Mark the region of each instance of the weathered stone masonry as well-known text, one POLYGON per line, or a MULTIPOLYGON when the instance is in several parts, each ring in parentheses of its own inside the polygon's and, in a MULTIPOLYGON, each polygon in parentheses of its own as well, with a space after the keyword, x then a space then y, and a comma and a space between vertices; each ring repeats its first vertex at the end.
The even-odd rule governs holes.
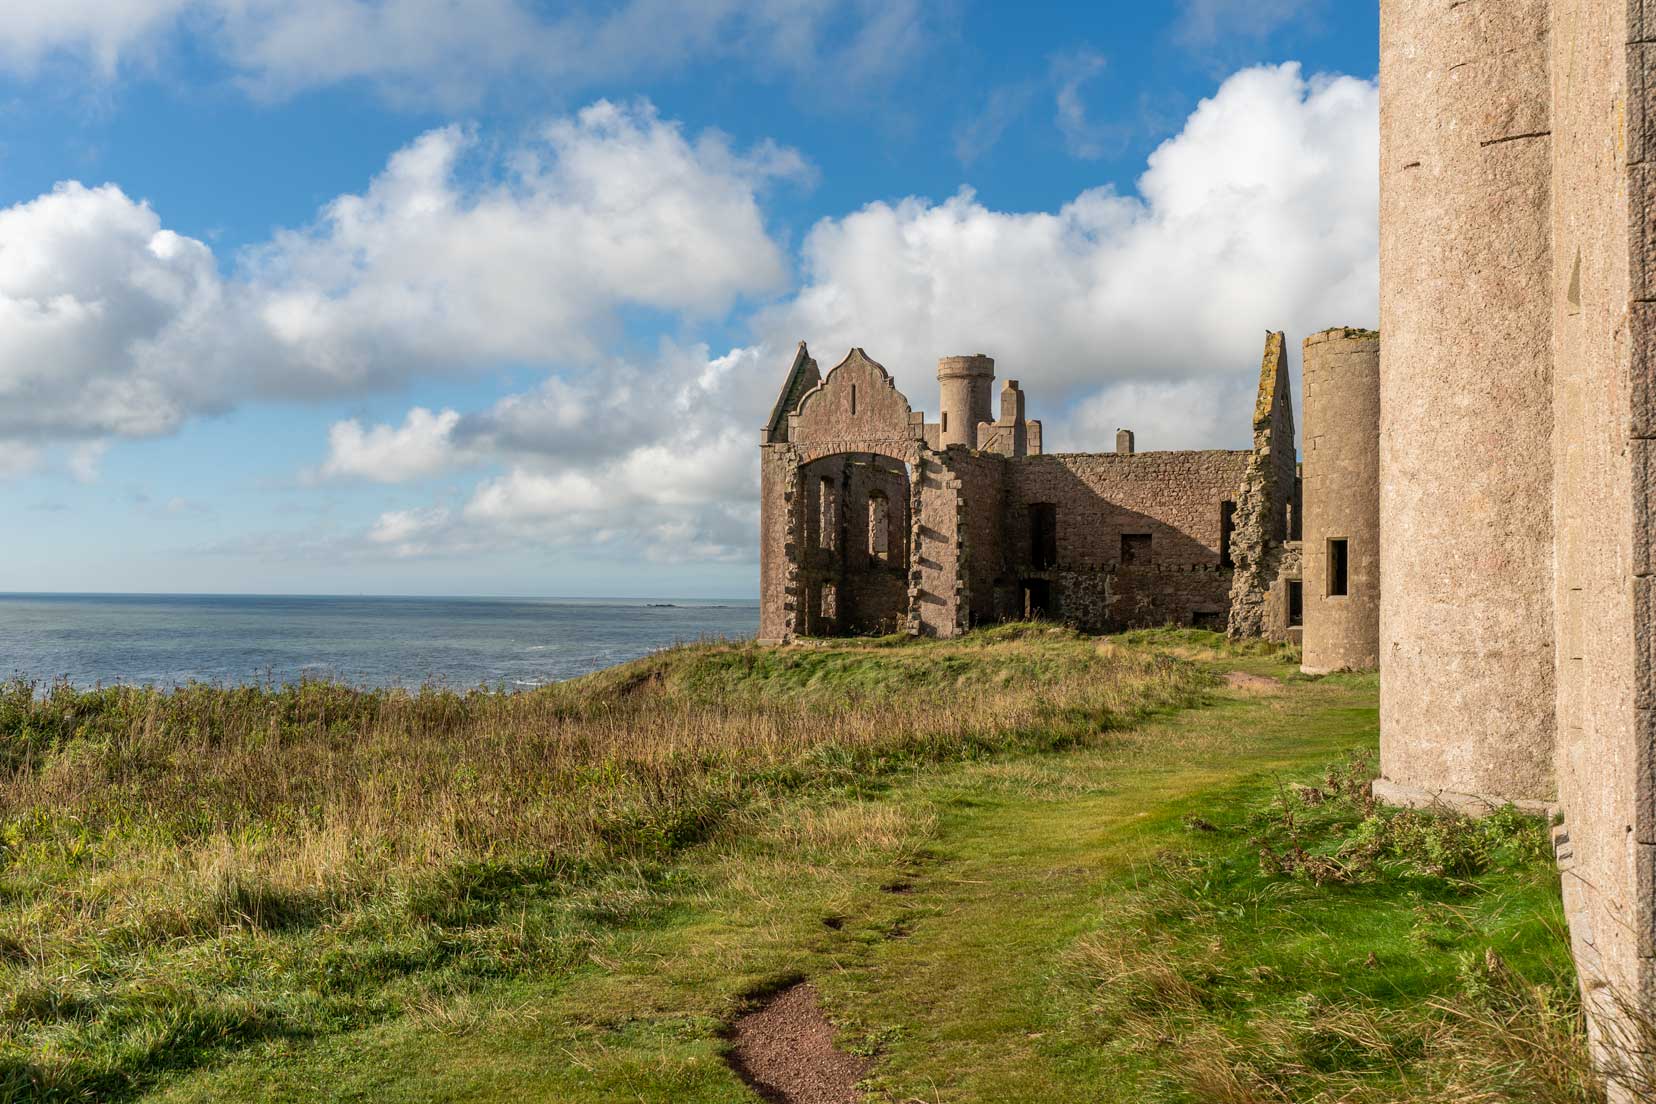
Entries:
POLYGON ((1616 1062, 1625 1006, 1656 1010, 1656 476, 1656 0, 1381 1, 1381 581, 1381 795, 1400 801, 1444 801, 1479 809, 1508 799, 1557 808, 1564 821, 1556 836, 1571 933, 1601 1055, 1616 1062))
POLYGON ((1302 400, 1306 423, 1302 470, 1304 555, 1302 569, 1303 651, 1302 669, 1311 674, 1346 669, 1371 670, 1378 666, 1380 572, 1379 567, 1379 334, 1344 327, 1315 335, 1305 340, 1302 364, 1302 400))
POLYGON ((910 407, 881 366, 856 349, 824 378, 802 342, 762 436, 761 639, 781 641, 799 636, 896 631, 950 637, 978 624, 1026 616, 1050 616, 1093 631, 1171 623, 1235 629, 1235 607, 1252 610, 1247 632, 1287 635, 1286 606, 1270 599, 1297 504, 1291 399, 1282 358, 1282 334, 1268 336, 1251 449, 1135 453, 1131 432, 1119 433, 1116 453, 1043 455, 1041 423, 1025 416, 1023 392, 1016 381, 1005 382, 994 417, 994 360, 981 354, 940 360, 940 419, 932 424, 910 407))

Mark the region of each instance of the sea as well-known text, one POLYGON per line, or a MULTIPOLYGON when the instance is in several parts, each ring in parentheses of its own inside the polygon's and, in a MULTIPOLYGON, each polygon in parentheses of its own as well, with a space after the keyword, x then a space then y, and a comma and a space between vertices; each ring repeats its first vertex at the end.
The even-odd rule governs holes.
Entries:
POLYGON ((0 594, 0 676, 48 683, 63 679, 79 687, 120 683, 169 687, 195 682, 226 685, 328 679, 363 687, 417 687, 430 683, 458 689, 482 686, 524 689, 578 676, 682 642, 753 638, 758 625, 758 601, 281 596, 50 594, 0 594))

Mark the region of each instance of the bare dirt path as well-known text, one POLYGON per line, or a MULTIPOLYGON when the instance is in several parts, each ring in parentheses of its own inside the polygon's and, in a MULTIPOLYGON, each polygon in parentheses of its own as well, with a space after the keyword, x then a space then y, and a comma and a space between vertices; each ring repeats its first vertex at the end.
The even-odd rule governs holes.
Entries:
POLYGON ((815 988, 802 981, 778 993, 759 1009, 740 1018, 735 1024, 734 1045, 729 1059, 733 1068, 763 1099, 774 1104, 856 1104, 861 1098, 855 1086, 868 1070, 870 1062, 840 1050, 834 1043, 834 1029, 821 1012, 815 988))

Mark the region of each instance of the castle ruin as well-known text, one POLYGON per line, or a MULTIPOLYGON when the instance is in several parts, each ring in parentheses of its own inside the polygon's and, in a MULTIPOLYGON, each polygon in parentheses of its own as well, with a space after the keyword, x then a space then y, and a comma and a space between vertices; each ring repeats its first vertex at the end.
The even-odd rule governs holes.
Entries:
POLYGON ((947 638, 980 624, 1020 617, 1051 617, 1093 632, 1172 623, 1286 638, 1297 631, 1284 563, 1299 517, 1293 414, 1281 333, 1268 335, 1249 450, 1136 452, 1133 433, 1121 430, 1112 453, 1045 453, 1040 422, 1029 417, 1018 381, 1005 382, 994 409, 995 361, 984 355, 942 357, 939 363, 940 407, 936 423, 911 407, 882 366, 856 348, 824 377, 802 342, 762 437, 761 638, 781 642, 803 636, 900 632, 947 638))
POLYGON ((762 441, 762 637, 900 630, 943 637, 990 620, 1043 613, 1095 630, 1150 623, 1225 625, 1235 635, 1302 636, 1307 671, 1376 666, 1381 670, 1381 773, 1374 790, 1388 801, 1486 810, 1508 802, 1552 813, 1570 931, 1596 1042, 1611 1071, 1629 1054, 1625 1010, 1656 1011, 1656 0, 1381 0, 1381 333, 1326 331, 1304 345, 1304 466, 1297 476, 1282 335, 1268 339, 1250 450, 1136 453, 1126 432, 1113 453, 1045 455, 1016 383, 1007 384, 991 421, 992 362, 982 356, 944 359, 939 423, 929 424, 858 349, 824 378, 802 344, 762 441))

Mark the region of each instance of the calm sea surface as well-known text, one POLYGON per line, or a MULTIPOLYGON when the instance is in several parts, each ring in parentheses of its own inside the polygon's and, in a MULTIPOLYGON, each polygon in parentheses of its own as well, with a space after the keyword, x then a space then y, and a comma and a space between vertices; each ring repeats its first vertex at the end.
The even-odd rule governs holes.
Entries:
POLYGON ((638 601, 623 600, 105 595, 0 595, 0 677, 18 675, 47 680, 64 676, 77 685, 120 682, 171 685, 193 680, 224 683, 330 678, 365 686, 416 686, 428 681, 461 688, 486 684, 522 688, 579 675, 677 643, 708 637, 751 637, 757 630, 758 602, 638 601))

